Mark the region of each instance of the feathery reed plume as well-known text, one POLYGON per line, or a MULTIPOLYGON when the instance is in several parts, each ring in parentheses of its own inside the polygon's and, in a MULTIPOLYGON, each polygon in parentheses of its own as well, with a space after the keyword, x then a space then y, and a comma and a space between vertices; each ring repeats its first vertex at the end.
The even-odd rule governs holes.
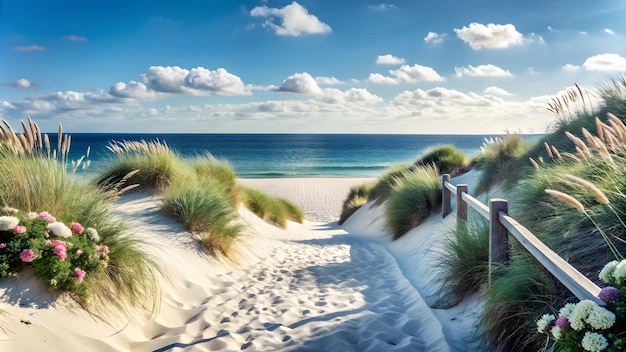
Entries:
POLYGON ((529 159, 531 163, 536 170, 539 170, 540 168, 537 162, 531 157, 529 157, 529 159))
POLYGON ((581 160, 573 154, 568 152, 564 152, 560 154, 564 157, 574 162, 578 162, 577 163, 581 162, 581 160))
POLYGON ((578 200, 571 196, 565 193, 558 191, 550 189, 546 189, 545 192, 550 195, 559 200, 567 204, 581 212, 584 212, 585 209, 583 205, 578 200))
POLYGON ((587 160, 587 157, 583 151, 579 146, 575 146, 575 149, 578 154, 583 160, 587 160))
POLYGON ((548 142, 544 142, 544 146, 548 156, 551 158, 554 158, 550 147, 547 143, 548 142))
POLYGON ((596 186, 592 183, 579 177, 569 174, 565 174, 565 178, 585 188, 594 195, 597 200, 602 204, 610 204, 609 200, 605 194, 596 186))
POLYGON ((613 114, 612 113, 608 113, 607 115, 609 119, 609 121, 608 121, 622 140, 622 141, 626 141, 626 125, 618 118, 613 114))
POLYGON ((542 156, 540 156, 539 155, 538 160, 542 165, 544 164, 544 160, 542 156))
POLYGON ((598 132, 600 139, 604 140, 604 132, 603 128, 602 123, 597 116, 595 119, 596 128, 598 132))
POLYGON ((552 146, 551 145, 552 152, 560 162, 563 162, 563 160, 559 152, 556 147, 552 146))
POLYGON ((57 140, 57 154, 61 154, 62 138, 62 126, 63 125, 59 124, 57 140))
POLYGON ((586 144, 579 138, 575 136, 568 131, 564 132, 568 138, 578 147, 586 154, 591 157, 591 153, 588 148, 586 144))

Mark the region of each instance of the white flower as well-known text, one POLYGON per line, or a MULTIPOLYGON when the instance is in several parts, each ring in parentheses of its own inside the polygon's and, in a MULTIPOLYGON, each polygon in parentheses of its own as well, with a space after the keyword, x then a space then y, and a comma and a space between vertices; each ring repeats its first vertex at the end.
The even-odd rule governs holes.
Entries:
POLYGON ((587 351, 594 352, 598 352, 602 351, 608 347, 608 342, 606 338, 602 334, 591 332, 586 332, 581 342, 582 347, 587 351))
POLYGON ((599 278, 604 282, 609 284, 612 280, 613 274, 618 264, 618 261, 612 261, 608 263, 604 266, 604 267, 599 274, 599 278))
POLYGON ((561 333, 562 329, 557 326, 554 326, 551 330, 551 332, 554 338, 557 340, 561 337, 561 333))
POLYGON ((596 305, 589 315, 587 319, 588 323, 590 324, 592 328, 600 330, 607 329, 614 325, 616 319, 615 314, 604 308, 596 305))
POLYGON ((574 309, 576 306, 576 304, 572 303, 568 303, 563 307, 561 308, 559 312, 559 316, 563 316, 567 318, 569 320, 572 314, 574 309))
POLYGON ((64 223, 55 221, 48 224, 47 229, 51 231, 53 235, 63 238, 68 238, 72 236, 71 228, 70 230, 64 223))
POLYGON ((556 319, 554 315, 550 314, 544 314, 537 322, 537 328, 538 332, 543 333, 547 331, 547 329, 555 319, 556 319))
POLYGON ((17 217, 11 216, 0 216, 0 231, 11 231, 19 224, 19 220, 17 217))
POLYGON ((578 303, 574 309, 571 315, 570 321, 570 325, 573 329, 578 331, 584 328, 588 315, 593 311, 596 304, 590 300, 583 300, 578 303))
POLYGON ((99 242, 100 240, 100 238, 98 232, 93 228, 87 227, 89 228, 86 228, 84 233, 93 241, 95 242, 99 242))
POLYGON ((39 217, 39 214, 35 212, 29 212, 28 215, 29 219, 34 219, 39 217))
POLYGON ((625 278, 626 280, 626 260, 623 260, 617 264, 613 273, 613 276, 617 282, 624 280, 625 278))

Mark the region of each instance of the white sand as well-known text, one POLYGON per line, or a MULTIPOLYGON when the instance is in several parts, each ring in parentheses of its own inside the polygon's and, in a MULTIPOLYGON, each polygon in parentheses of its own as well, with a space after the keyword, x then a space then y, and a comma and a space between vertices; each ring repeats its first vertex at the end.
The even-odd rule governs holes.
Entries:
POLYGON ((241 264, 234 266, 205 256, 181 226, 158 214, 158 200, 148 196, 134 195, 124 197, 117 208, 121 215, 132 218, 135 233, 149 244, 147 248, 166 271, 168 279, 162 282, 163 293, 160 311, 154 317, 132 321, 120 319, 106 323, 69 303, 56 300, 25 270, 17 279, 0 279, 1 306, 8 314, 0 318, 6 331, 0 334, 0 350, 5 351, 241 351, 467 351, 468 336, 476 319, 477 304, 468 304, 449 310, 431 310, 422 297, 428 298, 434 291, 429 283, 433 273, 431 250, 441 244, 442 234, 454 219, 452 215, 443 222, 436 216, 398 241, 391 243, 381 226, 382 207, 373 208, 369 205, 360 210, 340 229, 332 222, 338 218, 342 203, 351 186, 360 184, 367 179, 306 179, 281 179, 241 180, 245 184, 293 201, 318 222, 290 223, 287 230, 282 230, 264 222, 245 209, 240 209, 244 221, 249 225, 247 238, 238 248, 241 264))

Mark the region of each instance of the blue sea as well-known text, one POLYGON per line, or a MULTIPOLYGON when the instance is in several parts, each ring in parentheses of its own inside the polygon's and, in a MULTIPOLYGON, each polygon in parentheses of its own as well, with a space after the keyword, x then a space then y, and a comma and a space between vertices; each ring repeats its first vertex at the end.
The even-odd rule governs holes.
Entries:
MULTIPOLYGON (((158 140, 166 143, 172 149, 184 157, 192 157, 208 153, 231 164, 239 177, 247 178, 300 177, 378 177, 390 166, 414 161, 424 152, 435 145, 450 144, 463 152, 470 158, 478 153, 485 138, 496 137, 492 135, 392 135, 374 134, 370 135, 350 134, 109 134, 73 133, 70 158, 76 160, 86 153, 87 147, 91 149, 90 158, 91 166, 86 170, 87 174, 95 174, 111 162, 112 153, 106 148, 110 141, 149 141, 158 140)), ((56 135, 50 135, 51 140, 56 140, 56 135)))

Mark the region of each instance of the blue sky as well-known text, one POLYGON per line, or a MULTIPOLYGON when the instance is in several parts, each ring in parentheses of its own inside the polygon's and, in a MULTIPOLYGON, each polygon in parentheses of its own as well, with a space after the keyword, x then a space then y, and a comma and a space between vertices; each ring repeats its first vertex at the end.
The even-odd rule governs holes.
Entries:
POLYGON ((60 121, 68 132, 337 133, 501 133, 507 130, 541 134, 556 117, 546 110, 548 100, 577 83, 591 92, 613 76, 626 73, 626 2, 621 0, 491 1, 352 1, 348 0, 250 1, 185 0, 175 1, 64 1, 0 0, 0 116, 15 125, 30 115, 46 130, 53 131, 60 121))

